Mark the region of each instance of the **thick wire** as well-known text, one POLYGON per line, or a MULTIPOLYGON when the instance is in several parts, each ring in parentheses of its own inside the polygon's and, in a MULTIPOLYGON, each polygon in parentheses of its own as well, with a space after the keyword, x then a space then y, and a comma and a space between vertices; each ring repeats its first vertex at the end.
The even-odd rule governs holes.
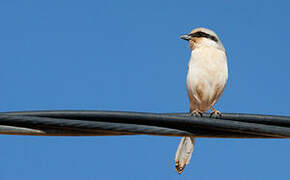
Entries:
POLYGON ((0 134, 15 134, 30 135, 53 136, 95 136, 118 135, 139 135, 143 134, 150 135, 177 136, 190 136, 220 138, 290 138, 290 117, 284 116, 254 115, 256 114, 224 114, 217 119, 211 118, 206 114, 202 117, 193 117, 188 114, 180 113, 161 113, 163 114, 153 113, 125 112, 110 111, 28 111, 24 112, 14 112, 0 113, 0 134))

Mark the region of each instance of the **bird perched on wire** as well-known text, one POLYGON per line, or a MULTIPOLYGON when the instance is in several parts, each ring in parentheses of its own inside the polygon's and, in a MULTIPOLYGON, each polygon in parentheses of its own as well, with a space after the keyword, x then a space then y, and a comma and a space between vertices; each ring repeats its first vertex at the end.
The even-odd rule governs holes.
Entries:
MULTIPOLYGON (((182 35, 180 38, 189 42, 190 49, 191 51, 191 55, 188 66, 187 79, 187 89, 190 105, 190 111, 191 115, 198 116, 202 116, 203 113, 211 109, 211 116, 216 116, 221 115, 220 111, 214 109, 213 107, 222 94, 226 85, 228 77, 228 71, 226 53, 224 47, 219 38, 213 31, 205 28, 197 28, 186 35, 182 35)), ((175 168, 178 173, 181 174, 185 167, 190 161, 194 147, 195 137, 183 137, 178 147, 175 158, 175 168)))

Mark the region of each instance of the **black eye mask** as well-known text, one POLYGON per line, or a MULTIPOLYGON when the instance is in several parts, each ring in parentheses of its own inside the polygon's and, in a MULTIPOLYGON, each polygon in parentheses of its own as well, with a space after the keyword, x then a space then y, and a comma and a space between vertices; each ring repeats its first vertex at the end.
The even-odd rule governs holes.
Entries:
POLYGON ((218 39, 216 37, 201 31, 196 32, 191 34, 189 34, 189 36, 194 37, 204 37, 212 40, 216 42, 218 42, 218 39))

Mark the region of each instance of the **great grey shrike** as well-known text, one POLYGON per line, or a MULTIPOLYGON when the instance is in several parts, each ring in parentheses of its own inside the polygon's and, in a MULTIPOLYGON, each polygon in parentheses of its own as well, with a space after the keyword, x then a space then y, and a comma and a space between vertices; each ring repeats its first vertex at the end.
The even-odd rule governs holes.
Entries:
MULTIPOLYGON (((226 53, 224 47, 219 38, 213 31, 205 28, 196 28, 186 35, 182 35, 180 38, 185 40, 189 42, 190 49, 191 51, 191 55, 188 66, 187 79, 187 89, 190 105, 190 111, 191 115, 198 116, 202 116, 202 112, 203 113, 211 109, 211 116, 221 115, 221 113, 213 108, 213 107, 218 100, 222 94, 226 85, 228 77, 228 71, 226 53)), ((190 161, 194 147, 195 137, 183 137, 178 147, 175 158, 175 168, 178 173, 181 174, 185 167, 190 161)))

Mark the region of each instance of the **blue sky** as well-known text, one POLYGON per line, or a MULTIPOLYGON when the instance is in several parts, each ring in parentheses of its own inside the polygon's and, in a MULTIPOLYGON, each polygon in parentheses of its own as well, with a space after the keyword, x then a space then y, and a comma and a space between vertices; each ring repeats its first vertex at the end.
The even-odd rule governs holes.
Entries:
MULTIPOLYGON (((180 35, 200 26, 213 29, 220 37, 227 51, 229 70, 229 82, 224 94, 216 107, 223 112, 259 113, 263 114, 290 115, 290 70, 290 1, 255 1, 251 0, 237 1, 222 0, 194 1, 153 1, 104 0, 94 1, 57 0, 43 1, 30 0, 22 1, 0 1, 0 62, 1 98, 0 111, 47 110, 119 110, 149 112, 188 112, 188 103, 185 84, 187 65, 190 54, 187 43, 179 39, 180 35)), ((290 144, 289 140, 209 139, 198 139, 195 151, 191 163, 180 177, 174 171, 174 155, 180 138, 147 136, 103 137, 48 137, 4 136, 0 137, 0 180, 21 179, 122 179, 131 180, 164 179, 197 179, 201 180, 224 179, 235 179, 239 180, 250 179, 289 179, 290 144)))

